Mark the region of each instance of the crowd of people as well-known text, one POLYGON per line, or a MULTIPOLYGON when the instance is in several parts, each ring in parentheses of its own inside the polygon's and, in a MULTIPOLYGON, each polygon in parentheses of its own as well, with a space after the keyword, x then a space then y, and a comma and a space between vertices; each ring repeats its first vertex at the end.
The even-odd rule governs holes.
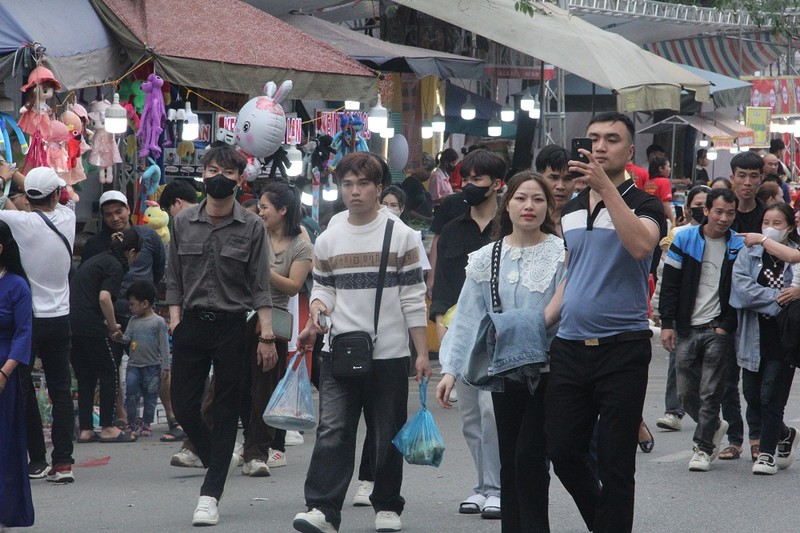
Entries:
POLYGON ((301 324, 292 349, 312 352, 312 381, 319 391, 319 423, 304 488, 306 508, 291 522, 295 530, 313 533, 339 531, 345 499, 355 468, 356 430, 363 413, 366 429, 353 504, 374 507, 376 531, 401 531, 403 458, 391 442, 407 420, 409 375, 419 382, 431 375, 426 325, 433 321, 440 340, 441 377, 434 393, 442 408, 458 407, 476 478, 456 512, 500 520, 504 532, 549 532, 550 463, 590 531, 632 531, 636 448, 651 452, 655 439, 642 418, 652 347, 651 315, 670 354, 662 428, 679 432, 684 414, 697 421, 689 470, 708 471, 714 459, 738 459, 743 452, 744 428, 738 394, 742 382, 754 474, 773 474, 792 465, 800 439, 783 419, 797 359, 800 282, 800 245, 794 211, 784 202, 780 184, 762 201, 764 174, 775 166, 775 154, 740 153, 731 161, 731 177, 690 187, 682 215, 673 211, 669 161, 651 146, 648 170, 632 165, 634 128, 625 114, 597 114, 586 128, 593 147, 578 161, 561 146, 540 149, 532 170, 509 172, 504 158, 483 147, 440 153, 433 168, 412 172, 400 186, 393 186, 386 161, 366 151, 343 156, 334 173, 345 206, 320 234, 304 226, 298 191, 289 183, 270 181, 248 205, 235 201, 247 160, 228 145, 209 148, 203 157, 205 200, 185 180, 168 183, 158 202, 174 218, 169 246, 148 227, 131 224, 129 202, 120 191, 105 192, 98 201, 103 228, 86 242, 78 269, 70 261, 76 237, 74 212, 59 203, 64 182, 49 168, 34 168, 25 177, 0 160, 0 178, 13 181, 28 203, 0 213, 0 437, 4 472, 2 525, 25 526, 34 522, 29 479, 46 478, 56 484, 74 483, 73 433, 78 443, 130 443, 150 436, 159 395, 169 423, 164 441, 183 441, 171 465, 207 469, 191 524, 216 525, 227 479, 241 466, 243 475, 262 476, 287 463, 286 447, 303 436, 267 426, 261 416, 287 366, 294 319, 301 324), (40 359, 52 408, 52 454, 48 462, 31 368, 40 359), (407 220, 428 220, 434 237, 430 254, 407 220), (304 322, 292 300, 303 291, 308 292, 308 320, 304 322), (70 366, 78 383, 78 428, 74 428, 70 366), (153 309, 163 279, 168 321, 153 309), (118 369, 127 354, 125 398, 118 369), (92 414, 99 385, 99 431, 92 414), (236 446, 239 420, 245 428, 243 445, 236 446))

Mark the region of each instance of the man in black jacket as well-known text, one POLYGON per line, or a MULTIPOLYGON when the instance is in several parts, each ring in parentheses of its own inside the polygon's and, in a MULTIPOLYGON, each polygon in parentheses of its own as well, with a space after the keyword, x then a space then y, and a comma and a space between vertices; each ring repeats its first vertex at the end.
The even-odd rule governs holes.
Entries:
POLYGON ((676 364, 678 394, 684 409, 698 423, 694 435, 694 453, 689 465, 691 471, 708 471, 712 460, 716 458, 720 442, 729 425, 718 417, 724 385, 724 377, 729 354, 733 348, 733 335, 737 325, 736 310, 729 305, 732 266, 743 243, 730 228, 735 218, 738 200, 732 191, 725 189, 714 189, 708 195, 705 206, 706 222, 678 233, 670 248, 665 263, 659 309, 662 322, 661 344, 669 351, 677 349, 676 364))

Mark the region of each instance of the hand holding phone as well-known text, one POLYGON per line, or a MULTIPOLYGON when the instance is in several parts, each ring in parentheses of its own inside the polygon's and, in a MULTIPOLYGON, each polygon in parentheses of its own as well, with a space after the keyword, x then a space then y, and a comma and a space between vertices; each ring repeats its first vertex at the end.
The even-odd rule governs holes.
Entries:
POLYGON ((327 316, 320 312, 318 315, 318 322, 321 329, 324 330, 327 328, 327 316))
POLYGON ((592 153, 592 140, 589 138, 573 138, 572 143, 571 160, 578 161, 589 164, 589 158, 578 150, 582 149, 592 153))

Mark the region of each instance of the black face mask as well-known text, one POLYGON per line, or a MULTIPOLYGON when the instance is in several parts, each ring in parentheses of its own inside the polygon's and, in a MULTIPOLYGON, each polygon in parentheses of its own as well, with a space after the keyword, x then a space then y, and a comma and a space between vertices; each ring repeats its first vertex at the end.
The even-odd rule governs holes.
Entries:
POLYGON ((692 219, 700 224, 705 218, 704 208, 702 207, 693 207, 695 208, 691 208, 691 211, 692 219))
POLYGON ((492 186, 479 187, 479 186, 472 184, 467 184, 462 189, 467 204, 471 206, 477 206, 487 200, 487 193, 491 190, 492 186))
POLYGON ((237 181, 226 178, 223 174, 218 174, 210 178, 204 180, 207 194, 215 199, 221 200, 232 196, 237 185, 237 181))

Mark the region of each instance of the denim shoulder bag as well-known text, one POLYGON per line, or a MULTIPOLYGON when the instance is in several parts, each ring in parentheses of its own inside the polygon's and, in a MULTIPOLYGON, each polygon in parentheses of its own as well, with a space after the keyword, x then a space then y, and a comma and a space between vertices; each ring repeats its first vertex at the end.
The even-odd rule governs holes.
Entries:
POLYGON ((374 346, 377 339, 377 330, 383 289, 385 282, 392 232, 394 223, 393 219, 388 219, 386 224, 376 291, 374 317, 374 334, 364 331, 355 331, 338 334, 331 339, 331 375, 336 379, 346 379, 366 377, 371 371, 374 346))

